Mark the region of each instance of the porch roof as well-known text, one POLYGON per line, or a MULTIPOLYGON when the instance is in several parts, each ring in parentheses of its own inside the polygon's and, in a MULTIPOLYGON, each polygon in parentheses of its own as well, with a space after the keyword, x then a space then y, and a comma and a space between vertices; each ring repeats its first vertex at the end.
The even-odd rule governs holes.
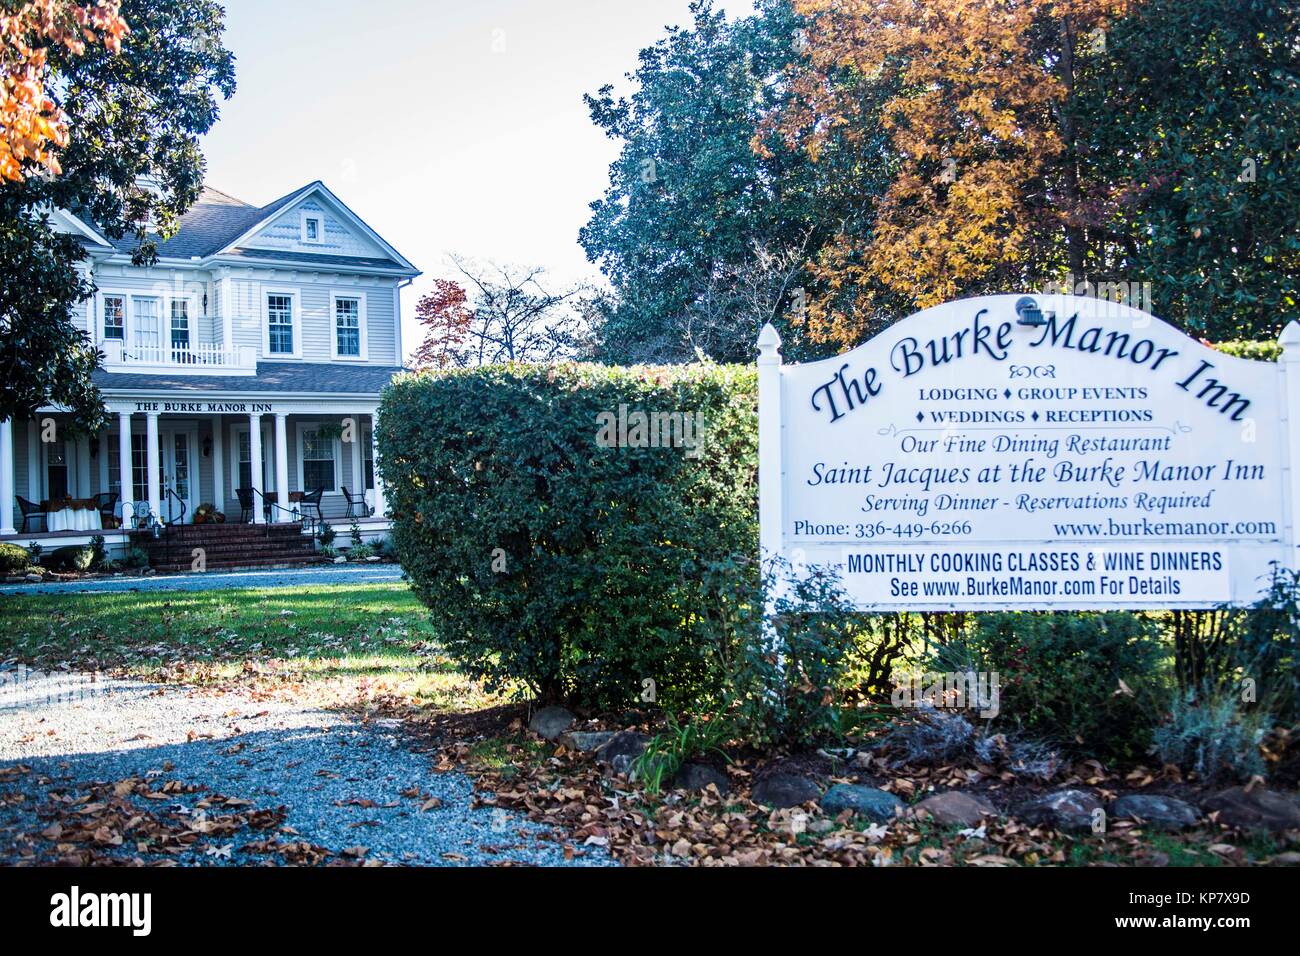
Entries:
POLYGON ((155 374, 127 374, 96 371, 93 377, 94 384, 105 392, 162 389, 172 392, 235 392, 251 395, 262 393, 282 394, 287 393, 358 395, 378 395, 394 376, 406 370, 398 367, 334 363, 286 363, 258 362, 255 376, 202 376, 155 374))

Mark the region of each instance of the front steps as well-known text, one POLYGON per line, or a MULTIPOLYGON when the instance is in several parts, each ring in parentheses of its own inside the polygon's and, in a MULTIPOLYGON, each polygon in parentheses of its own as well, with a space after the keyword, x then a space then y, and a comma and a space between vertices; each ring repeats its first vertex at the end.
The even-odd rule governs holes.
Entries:
POLYGON ((205 570, 222 570, 306 565, 319 562, 312 537, 302 533, 302 524, 295 523, 270 525, 230 524, 177 525, 165 530, 157 540, 148 532, 132 532, 131 544, 148 552, 151 567, 160 572, 191 572, 201 567, 205 570), (203 564, 199 565, 195 549, 202 549, 203 564))

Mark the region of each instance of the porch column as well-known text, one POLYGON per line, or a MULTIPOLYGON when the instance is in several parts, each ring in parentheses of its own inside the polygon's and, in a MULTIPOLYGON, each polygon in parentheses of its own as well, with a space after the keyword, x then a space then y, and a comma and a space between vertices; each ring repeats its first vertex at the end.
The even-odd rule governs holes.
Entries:
POLYGON ((353 416, 352 439, 350 443, 351 465, 351 486, 349 490, 355 495, 364 498, 365 489, 362 456, 363 431, 362 427, 363 415, 357 414, 353 416))
POLYGON ((119 415, 119 459, 122 515, 124 529, 129 527, 129 523, 133 515, 134 504, 133 469, 131 431, 131 413, 122 411, 119 415))
POLYGON ((275 457, 277 502, 282 511, 277 512, 275 520, 280 521, 288 520, 289 506, 288 455, 287 442, 287 413, 275 413, 275 457))
POLYGON ((213 485, 213 505, 220 512, 225 512, 224 461, 224 443, 223 420, 220 415, 212 417, 211 426, 213 435, 212 439, 213 485))
POLYGON ((381 518, 387 516, 387 506, 386 497, 380 476, 377 437, 378 417, 377 412, 372 412, 370 416, 372 433, 372 457, 374 468, 374 502, 375 516, 381 518))
POLYGON ((263 474, 262 445, 260 425, 260 414, 252 413, 249 418, 251 485, 255 493, 253 497, 253 512, 252 519, 255 524, 265 523, 265 518, 263 512, 263 502, 261 497, 263 490, 263 474))
POLYGON ((27 489, 25 495, 28 499, 39 503, 41 499, 40 462, 40 418, 34 418, 28 423, 27 434, 27 489))
POLYGON ((0 535, 11 535, 16 534, 14 519, 15 493, 15 483, 12 426, 12 421, 7 419, 0 423, 0 535))
POLYGON ((161 520, 161 486, 159 430, 159 412, 146 412, 146 449, 147 489, 150 513, 161 520))
POLYGON ((80 498, 89 498, 91 491, 90 448, 90 437, 82 434, 77 440, 77 454, 76 495, 80 498))

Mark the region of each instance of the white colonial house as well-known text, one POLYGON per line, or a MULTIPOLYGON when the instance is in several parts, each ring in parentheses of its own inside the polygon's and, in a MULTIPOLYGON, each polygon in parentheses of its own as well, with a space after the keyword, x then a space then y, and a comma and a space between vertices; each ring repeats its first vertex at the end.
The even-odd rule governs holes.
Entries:
POLYGON ((375 472, 374 425, 382 389, 402 367, 400 295, 419 271, 318 181, 260 208, 207 188, 171 238, 159 240, 157 264, 138 268, 130 262, 135 239, 110 240, 91 223, 63 211, 53 214, 57 225, 79 236, 88 254, 83 265, 98 289, 76 315, 105 357, 95 380, 105 399, 110 424, 97 435, 75 434, 57 407, 42 408, 32 420, 0 423, 0 540, 75 543, 101 532, 111 545, 126 545, 128 530, 161 522, 172 527, 190 525, 204 504, 225 515, 227 523, 296 523, 319 512, 330 521, 360 518, 370 536, 386 528, 386 502, 375 472))

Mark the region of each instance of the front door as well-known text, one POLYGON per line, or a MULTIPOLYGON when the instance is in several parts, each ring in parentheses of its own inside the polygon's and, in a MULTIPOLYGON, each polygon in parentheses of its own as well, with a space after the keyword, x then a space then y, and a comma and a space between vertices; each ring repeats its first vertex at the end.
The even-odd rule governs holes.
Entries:
POLYGON ((163 429, 161 456, 163 499, 161 506, 163 520, 168 523, 178 522, 191 523, 197 504, 197 462, 195 458, 196 438, 195 432, 178 429, 163 429), (175 496, 168 494, 169 489, 175 496))

